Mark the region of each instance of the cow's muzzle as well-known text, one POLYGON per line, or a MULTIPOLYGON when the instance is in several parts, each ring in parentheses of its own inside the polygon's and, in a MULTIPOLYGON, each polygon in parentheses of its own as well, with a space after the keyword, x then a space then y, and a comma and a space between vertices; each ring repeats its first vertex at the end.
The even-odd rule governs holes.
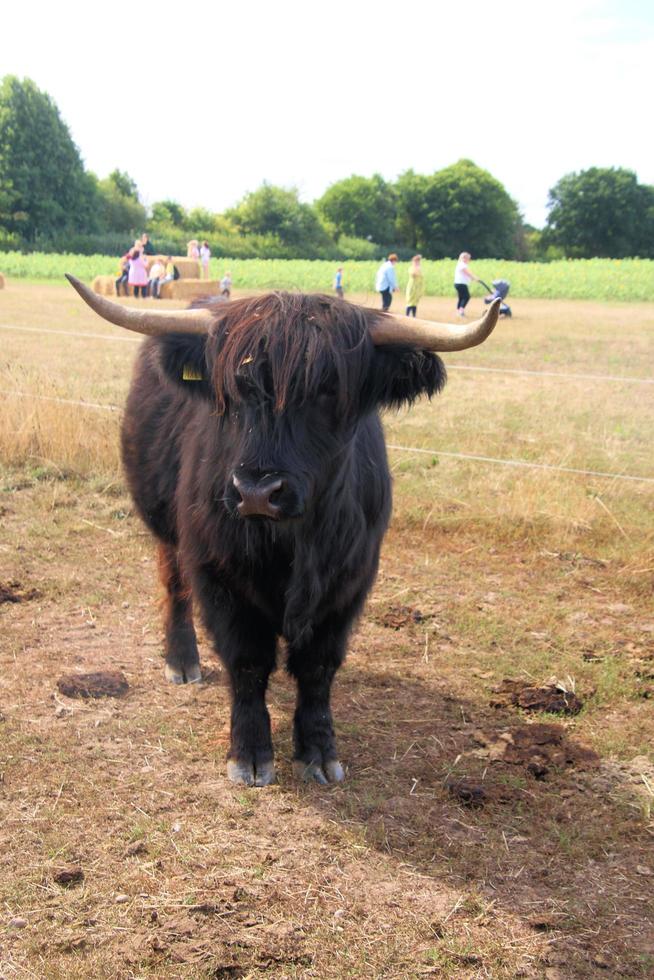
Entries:
POLYGON ((291 491, 287 481, 280 474, 269 474, 256 478, 242 474, 234 474, 232 481, 233 488, 236 492, 234 497, 236 510, 240 517, 264 517, 276 520, 299 516, 297 495, 291 491))

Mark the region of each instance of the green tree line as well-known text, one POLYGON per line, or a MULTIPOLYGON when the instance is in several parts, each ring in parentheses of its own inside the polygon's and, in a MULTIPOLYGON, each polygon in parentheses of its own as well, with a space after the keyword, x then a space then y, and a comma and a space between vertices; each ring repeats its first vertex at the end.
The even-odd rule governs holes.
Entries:
POLYGON ((214 254, 240 258, 275 258, 376 259, 393 249, 404 259, 418 251, 428 258, 452 257, 467 249, 477 257, 519 260, 572 257, 654 257, 654 187, 639 184, 635 173, 621 168, 595 168, 566 175, 549 191, 547 224, 541 231, 525 224, 515 201, 496 178, 466 158, 429 175, 407 171, 391 182, 378 175, 353 175, 333 183, 312 205, 301 201, 296 189, 263 184, 221 215, 202 207, 187 210, 173 200, 158 201, 146 212, 133 178, 118 169, 101 179, 86 168, 54 101, 30 80, 7 75, 0 85, 0 249, 121 254, 146 227, 160 251, 184 252, 189 238, 208 239, 214 254))

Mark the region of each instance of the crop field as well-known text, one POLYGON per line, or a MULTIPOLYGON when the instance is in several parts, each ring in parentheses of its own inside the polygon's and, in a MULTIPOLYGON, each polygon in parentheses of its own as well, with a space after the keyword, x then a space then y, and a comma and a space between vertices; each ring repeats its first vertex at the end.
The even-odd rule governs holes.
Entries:
MULTIPOLYGON (((229 700, 220 664, 200 632, 204 684, 181 689, 165 683, 153 542, 135 515, 121 476, 118 451, 119 418, 139 340, 97 318, 69 287, 12 273, 0 300, 0 978, 87 978, 394 978, 647 978, 654 975, 654 519, 654 302, 605 302, 597 285, 586 299, 532 298, 516 289, 514 312, 479 349, 445 356, 449 381, 440 397, 384 419, 396 491, 393 521, 382 552, 380 574, 334 687, 334 715, 346 782, 335 787, 301 786, 291 773, 293 686, 281 667, 272 678, 269 698, 279 782, 263 790, 232 786, 225 779, 229 700), (120 670, 130 686, 121 696, 87 700, 66 696, 56 685, 63 675, 120 670)), ((421 304, 421 315, 450 320, 454 306, 448 287, 421 304)), ((230 269, 242 290, 271 284, 246 283, 235 261, 230 269)), ((370 303, 367 281, 354 296, 370 303)))
MULTIPOLYGON (((504 278, 511 282, 512 295, 524 298, 576 299, 618 301, 652 301, 654 297, 654 260, 636 259, 618 260, 603 259, 558 261, 549 263, 524 263, 495 260, 473 261, 472 265, 477 275, 489 285, 493 279, 504 278)), ((280 288, 330 292, 337 263, 326 261, 211 258, 210 278, 221 278, 227 268, 232 272, 235 287, 247 290, 280 288)), ((0 253, 0 271, 6 276, 21 279, 63 281, 66 272, 90 282, 96 275, 117 274, 118 257, 89 255, 0 253)), ((344 284, 347 293, 368 294, 368 301, 377 298, 374 292, 375 273, 380 263, 372 261, 344 262, 344 284)), ((453 296, 453 260, 423 261, 426 292, 432 296, 453 296)), ((402 290, 406 284, 408 263, 398 263, 398 277, 402 290)), ((476 284, 472 291, 481 296, 486 290, 476 284)))

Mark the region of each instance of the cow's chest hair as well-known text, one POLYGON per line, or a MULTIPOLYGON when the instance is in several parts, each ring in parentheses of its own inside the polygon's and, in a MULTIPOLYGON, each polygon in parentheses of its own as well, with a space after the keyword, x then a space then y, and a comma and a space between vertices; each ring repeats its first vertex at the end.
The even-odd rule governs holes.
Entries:
POLYGON ((364 553, 369 550, 363 524, 361 521, 346 526, 324 525, 319 527, 310 525, 278 527, 274 525, 247 525, 238 529, 238 533, 231 536, 228 559, 221 555, 220 564, 229 569, 233 587, 250 595, 264 597, 268 604, 272 598, 279 609, 285 605, 291 593, 297 597, 305 593, 327 595, 338 586, 342 590, 343 578, 356 572, 361 563, 365 563, 364 553))

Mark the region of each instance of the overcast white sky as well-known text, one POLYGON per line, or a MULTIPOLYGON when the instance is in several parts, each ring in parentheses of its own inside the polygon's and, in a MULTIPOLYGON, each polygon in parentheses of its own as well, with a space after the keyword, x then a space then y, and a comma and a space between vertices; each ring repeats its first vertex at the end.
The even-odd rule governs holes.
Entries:
POLYGON ((546 3, 510 0, 468 0, 457 5, 431 2, 252 0, 246 3, 198 2, 87 3, 33 0, 5 5, 0 43, 0 73, 29 77, 53 97, 88 167, 102 177, 117 167, 133 176, 146 203, 171 197, 187 207, 201 205, 220 212, 265 181, 298 188, 302 199, 311 202, 333 182, 354 173, 392 178, 409 168, 428 174, 465 156, 491 172, 517 201, 529 223, 544 224, 548 191, 564 173, 595 165, 630 167, 641 182, 654 184, 652 113, 654 49, 654 4, 647 0, 550 0, 546 3))

